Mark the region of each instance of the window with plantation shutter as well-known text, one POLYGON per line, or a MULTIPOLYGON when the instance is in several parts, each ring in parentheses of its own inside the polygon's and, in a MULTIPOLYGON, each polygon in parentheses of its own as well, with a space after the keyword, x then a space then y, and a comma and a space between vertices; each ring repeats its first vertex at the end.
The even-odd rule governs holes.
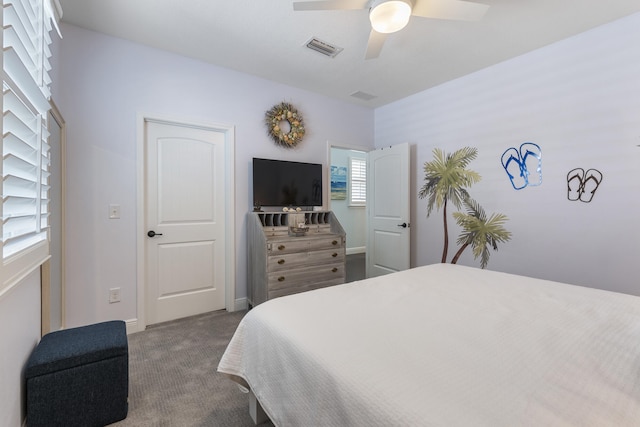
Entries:
POLYGON ((349 180, 349 191, 350 205, 355 206, 366 206, 366 160, 362 158, 358 158, 350 157, 349 163, 350 167, 349 180))
POLYGON ((49 0, 3 0, 3 86, 2 191, 2 230, 3 284, 9 278, 17 277, 27 269, 35 267, 44 261, 48 255, 50 149, 48 143, 49 135, 46 121, 50 95, 49 87, 50 81, 48 72, 51 68, 49 61, 51 39, 49 34, 55 21, 52 12, 54 7, 49 0))

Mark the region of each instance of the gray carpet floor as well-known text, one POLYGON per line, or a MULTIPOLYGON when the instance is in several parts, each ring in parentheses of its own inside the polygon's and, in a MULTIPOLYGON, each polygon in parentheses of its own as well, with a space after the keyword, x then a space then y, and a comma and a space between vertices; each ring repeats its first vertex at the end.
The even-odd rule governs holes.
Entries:
MULTIPOLYGON (((246 312, 228 313, 224 310, 150 326, 145 331, 129 335, 129 411, 126 419, 110 426, 120 427, 241 427, 254 425, 248 413, 248 395, 241 392, 234 382, 216 371, 220 359, 238 324, 246 312)), ((347 256, 347 281, 364 279, 364 254, 347 256)), ((261 427, 273 427, 272 423, 268 422, 261 427)))
POLYGON ((364 279, 366 271, 365 259, 366 253, 360 253, 356 254, 346 255, 346 282, 350 282, 364 279))
MULTIPOLYGON (((241 392, 231 380, 216 371, 218 363, 237 325, 246 312, 229 313, 220 311, 151 326, 145 331, 129 335, 129 370, 130 376, 129 399, 129 411, 126 419, 111 425, 119 427, 175 426, 186 427, 206 426, 235 427, 252 426, 253 422, 248 413, 248 395, 241 392)), ((269 422, 264 426, 273 426, 269 422)))

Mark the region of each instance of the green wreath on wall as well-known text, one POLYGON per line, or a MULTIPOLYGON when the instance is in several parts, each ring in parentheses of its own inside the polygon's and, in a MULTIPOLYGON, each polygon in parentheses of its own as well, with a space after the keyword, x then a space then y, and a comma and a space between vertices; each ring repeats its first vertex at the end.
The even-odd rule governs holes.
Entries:
POLYGON ((289 148, 293 148, 301 142, 305 134, 304 122, 301 114, 290 104, 285 102, 279 103, 266 112, 265 120, 268 130, 268 134, 276 144, 289 148))

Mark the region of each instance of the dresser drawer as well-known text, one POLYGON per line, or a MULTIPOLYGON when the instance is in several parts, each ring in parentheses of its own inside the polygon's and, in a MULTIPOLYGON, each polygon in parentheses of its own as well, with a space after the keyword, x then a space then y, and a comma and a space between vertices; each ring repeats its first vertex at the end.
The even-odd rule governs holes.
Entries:
POLYGON ((272 241, 267 244, 267 251, 269 255, 302 252, 317 250, 343 247, 343 238, 340 236, 331 236, 329 237, 312 237, 303 237, 280 241, 272 241))
POLYGON ((309 291, 326 287, 342 284, 344 283, 344 278, 339 279, 335 279, 326 281, 319 282, 312 284, 305 285, 283 289, 279 289, 268 292, 268 299, 309 291))
POLYGON ((268 257, 267 264, 267 272, 281 271, 326 264, 331 263, 343 262, 345 258, 344 251, 341 247, 334 249, 328 249, 309 252, 285 254, 280 254, 268 257))
POLYGON ((345 265, 343 261, 339 263, 300 268, 291 270, 272 272, 268 273, 268 292, 278 290, 308 285, 321 282, 333 280, 340 280, 344 281, 345 275, 345 265))

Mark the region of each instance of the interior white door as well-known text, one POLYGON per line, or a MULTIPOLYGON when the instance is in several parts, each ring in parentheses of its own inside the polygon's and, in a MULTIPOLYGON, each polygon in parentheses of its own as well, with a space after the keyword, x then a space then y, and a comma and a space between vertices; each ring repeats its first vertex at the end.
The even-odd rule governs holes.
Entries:
POLYGON ((145 201, 146 217, 146 324, 152 324, 225 308, 225 159, 225 132, 177 124, 145 121, 146 163, 145 201))
POLYGON ((367 277, 373 277, 410 268, 410 209, 409 186, 410 173, 409 166, 410 149, 408 143, 403 143, 369 152, 367 166, 367 213, 368 229, 366 265, 367 277))

